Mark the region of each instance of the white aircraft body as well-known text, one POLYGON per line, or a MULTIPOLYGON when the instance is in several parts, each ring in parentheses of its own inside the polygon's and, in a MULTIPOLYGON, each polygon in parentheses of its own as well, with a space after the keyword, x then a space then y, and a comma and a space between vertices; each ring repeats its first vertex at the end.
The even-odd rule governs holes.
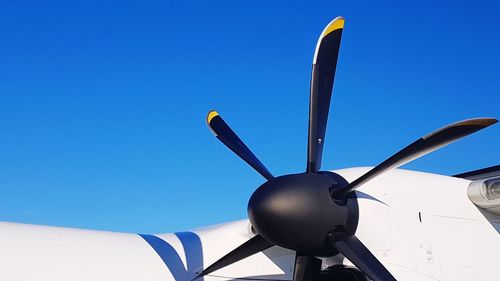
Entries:
POLYGON ((146 281, 190 280, 195 279, 209 281, 232 280, 343 280, 348 281, 371 280, 452 281, 500 281, 500 270, 496 268, 500 254, 500 166, 454 176, 448 176, 397 169, 400 166, 459 139, 496 123, 494 118, 477 118, 454 123, 419 139, 375 167, 350 168, 327 172, 320 171, 322 149, 337 57, 344 20, 339 17, 332 21, 321 34, 314 58, 311 96, 307 172, 275 178, 236 135, 215 111, 210 112, 207 119, 209 127, 221 141, 268 180, 254 192, 249 202, 249 219, 185 232, 162 234, 120 233, 0 222, 0 280, 13 281, 89 281, 93 280, 146 281))
MULTIPOLYGON (((357 234, 365 244, 389 270, 397 280, 439 280, 443 281, 496 280, 500 278, 497 266, 500 249, 500 216, 485 211, 475 205, 466 194, 472 181, 453 177, 396 169, 357 189, 361 214, 357 234)), ((0 223, 0 280, 38 281, 42 280, 59 281, 114 280, 129 281, 149 281, 190 280, 202 269, 253 236, 248 220, 244 220, 192 231, 170 234, 147 235, 120 233, 9 223, 0 223)), ((205 281, 230 280, 291 280, 295 252, 278 247, 274 247, 254 255, 204 277, 205 281)), ((353 168, 335 171, 351 181, 365 172, 368 168, 353 168)), ((323 263, 324 268, 339 264, 352 265, 340 257, 326 258, 323 263)))

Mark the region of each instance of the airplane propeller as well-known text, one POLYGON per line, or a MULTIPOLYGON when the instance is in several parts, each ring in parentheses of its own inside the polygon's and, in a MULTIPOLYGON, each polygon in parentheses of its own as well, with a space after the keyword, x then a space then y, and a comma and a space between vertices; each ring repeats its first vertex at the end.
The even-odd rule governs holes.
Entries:
POLYGON ((323 31, 318 42, 313 61, 310 97, 307 157, 306 173, 292 174, 274 177, 261 162, 240 139, 216 111, 210 111, 207 117, 208 126, 219 140, 262 175, 267 181, 254 191, 248 203, 248 215, 252 225, 258 234, 209 266, 197 275, 193 280, 200 278, 217 270, 276 245, 296 251, 293 277, 293 281, 317 280, 321 270, 321 260, 316 258, 333 256, 340 253, 373 281, 386 281, 397 280, 355 235, 359 216, 359 212, 355 189, 383 173, 396 168, 498 122, 492 118, 477 118, 453 123, 419 139, 387 159, 351 183, 336 173, 320 170, 330 102, 344 21, 343 17, 336 17, 323 31))
POLYGON ((243 160, 247 163, 268 180, 275 178, 262 163, 250 150, 237 135, 233 131, 216 111, 213 110, 208 113, 207 118, 207 123, 209 127, 217 138, 243 160))

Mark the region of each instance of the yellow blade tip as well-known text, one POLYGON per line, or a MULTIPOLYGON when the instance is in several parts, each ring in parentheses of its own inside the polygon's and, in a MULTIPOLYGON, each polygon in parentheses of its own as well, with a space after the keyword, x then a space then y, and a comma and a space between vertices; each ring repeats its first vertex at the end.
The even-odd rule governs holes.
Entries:
POLYGON ((214 110, 213 110, 209 111, 209 112, 207 116, 207 123, 210 123, 213 118, 217 116, 219 116, 218 112, 214 110))
POLYGON ((323 38, 333 31, 344 28, 345 19, 343 17, 339 16, 340 17, 337 17, 328 24, 323 31, 321 35, 321 38, 323 38))

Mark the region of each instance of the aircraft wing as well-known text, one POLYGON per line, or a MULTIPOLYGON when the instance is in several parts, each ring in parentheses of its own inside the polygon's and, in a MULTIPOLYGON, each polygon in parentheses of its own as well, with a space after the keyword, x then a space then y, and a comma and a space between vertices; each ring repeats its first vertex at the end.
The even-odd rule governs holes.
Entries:
POLYGON ((497 176, 500 176, 500 165, 496 165, 496 166, 489 167, 477 170, 461 173, 453 176, 455 177, 462 178, 470 180, 477 180, 489 178, 497 176))

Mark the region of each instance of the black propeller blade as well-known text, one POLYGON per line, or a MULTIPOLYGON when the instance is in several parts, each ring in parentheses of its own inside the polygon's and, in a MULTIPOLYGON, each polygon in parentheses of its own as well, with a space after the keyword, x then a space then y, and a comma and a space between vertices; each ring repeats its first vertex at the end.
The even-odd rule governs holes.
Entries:
POLYGON ((250 150, 243 142, 234 132, 216 111, 214 109, 208 113, 207 118, 207 123, 209 127, 218 139, 242 159, 251 166, 265 178, 269 180, 273 178, 273 176, 262 163, 250 150))
POLYGON ((305 255, 297 252, 295 259, 293 277, 292 281, 313 281, 317 280, 320 274, 322 261, 312 256, 305 255))
POLYGON ((396 280, 384 266, 355 236, 360 216, 356 194, 352 193, 356 188, 388 170, 396 168, 446 145, 498 122, 492 118, 477 118, 454 123, 419 139, 395 154, 354 181, 349 183, 339 174, 320 170, 329 109, 344 22, 343 17, 337 17, 323 31, 318 41, 313 61, 309 111, 308 148, 306 173, 292 174, 274 177, 222 119, 216 111, 209 112, 207 119, 208 125, 218 139, 267 179, 252 195, 248 204, 248 216, 253 227, 259 234, 246 242, 199 273, 196 279, 275 245, 296 251, 293 277, 293 281, 313 281, 321 279, 321 260, 315 257, 330 257, 341 253, 348 259, 365 275, 375 281, 392 281, 396 280))
POLYGON ((469 135, 498 122, 498 120, 493 118, 476 118, 453 123, 429 134, 419 139, 401 150, 389 158, 346 186, 335 190, 333 194, 334 198, 341 198, 361 185, 367 182, 380 174, 408 163, 420 157, 447 145, 459 139, 469 135))
POLYGON ((332 91, 334 79, 344 22, 343 17, 336 17, 324 30, 321 35, 316 48, 313 61, 310 93, 308 143, 307 170, 308 173, 316 173, 321 167, 322 154, 329 110, 332 91))
POLYGON ((194 278, 191 280, 195 280, 238 261, 274 246, 259 235, 257 235, 252 238, 229 253, 215 262, 211 265, 205 269, 194 278))
POLYGON ((331 243, 348 259, 359 269, 371 279, 374 281, 397 281, 392 275, 378 260, 362 243, 356 236, 352 235, 348 236, 342 233, 337 233, 331 236, 331 243))

